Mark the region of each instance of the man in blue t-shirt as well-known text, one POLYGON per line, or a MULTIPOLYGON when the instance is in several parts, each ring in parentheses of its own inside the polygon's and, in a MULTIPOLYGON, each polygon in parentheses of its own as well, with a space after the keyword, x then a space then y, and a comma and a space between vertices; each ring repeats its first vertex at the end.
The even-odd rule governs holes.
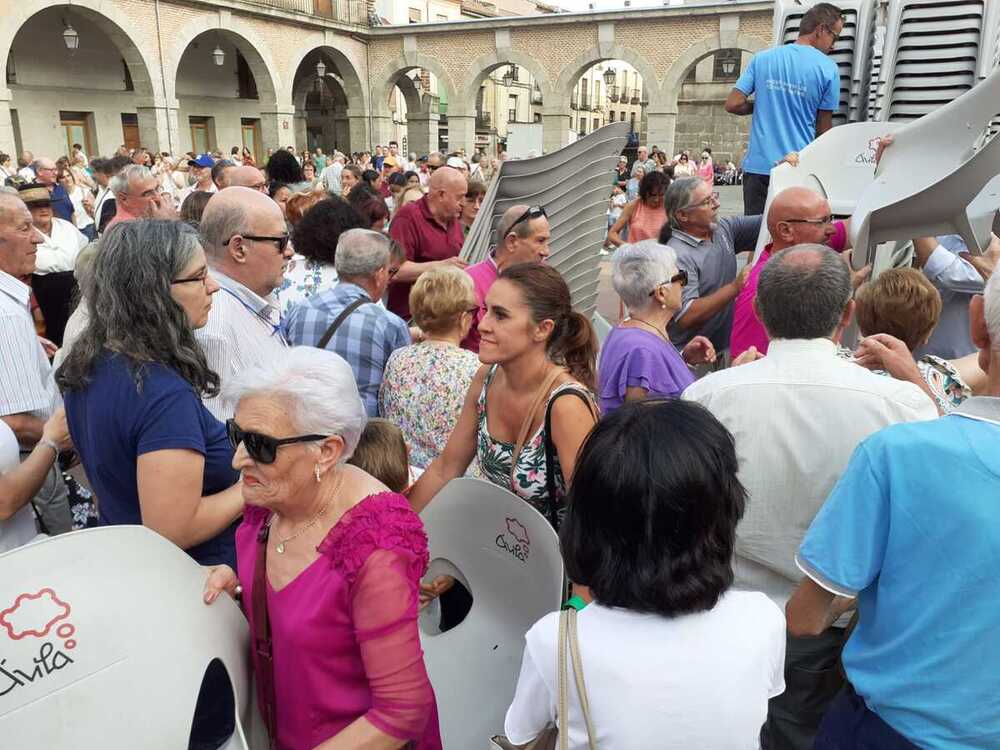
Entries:
POLYGON ((844 20, 840 9, 829 3, 819 3, 808 10, 802 18, 797 42, 772 48, 755 55, 729 95, 725 104, 727 112, 738 115, 753 115, 748 151, 743 162, 744 215, 763 214, 772 167, 790 152, 800 150, 832 126, 832 112, 838 108, 840 83, 837 64, 828 56, 843 29, 844 20), (747 98, 755 93, 754 102, 747 98))
MULTIPOLYGON (((988 380, 983 395, 968 399, 952 413, 937 420, 892 426, 870 437, 857 448, 843 476, 812 523, 795 560, 806 576, 786 606, 789 631, 801 637, 819 633, 855 600, 859 618, 841 657, 850 685, 831 705, 816 739, 816 749, 876 747, 880 750, 914 750, 918 747, 951 750, 1000 747, 1000 697, 995 686, 1000 669, 1000 514, 997 506, 1000 495, 1000 276, 994 276, 970 305, 971 333, 988 380)), ((879 337, 885 368, 901 374, 913 366, 906 346, 890 337, 879 337)))

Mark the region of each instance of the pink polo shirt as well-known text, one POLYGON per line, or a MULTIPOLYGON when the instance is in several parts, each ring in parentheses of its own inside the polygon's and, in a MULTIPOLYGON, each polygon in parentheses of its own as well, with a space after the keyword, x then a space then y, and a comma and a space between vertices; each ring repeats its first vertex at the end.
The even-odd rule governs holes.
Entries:
POLYGON ((485 299, 489 290, 498 277, 498 269, 495 261, 491 255, 483 261, 465 268, 466 273, 472 278, 476 297, 479 307, 469 333, 461 343, 462 348, 475 352, 479 351, 480 336, 478 330, 478 326, 486 311, 485 299))
MULTIPOLYGON (((769 343, 769 338, 764 326, 756 314, 753 305, 761 272, 772 255, 772 245, 768 244, 756 262, 734 303, 734 313, 732 330, 730 340, 730 353, 734 359, 754 345, 760 354, 766 354, 769 343)), ((834 224, 835 233, 829 239, 829 246, 838 253, 845 249, 847 237, 845 223, 837 220, 834 224)))

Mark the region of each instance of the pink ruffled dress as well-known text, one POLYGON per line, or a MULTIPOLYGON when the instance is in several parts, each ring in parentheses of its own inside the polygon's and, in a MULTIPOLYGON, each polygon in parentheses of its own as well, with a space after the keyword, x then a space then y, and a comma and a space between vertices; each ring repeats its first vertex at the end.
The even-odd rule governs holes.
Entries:
MULTIPOLYGON (((425 669, 417 624, 419 581, 429 562, 427 539, 421 522, 402 495, 387 492, 366 497, 340 519, 317 548, 320 556, 287 585, 276 591, 268 584, 267 603, 272 632, 277 730, 276 746, 281 750, 309 750, 334 736, 362 716, 381 731, 412 743, 406 746, 418 750, 441 750, 441 745, 435 697, 425 669)), ((239 579, 244 589, 242 602, 253 632, 251 605, 258 532, 271 514, 266 509, 248 506, 236 536, 239 579)))

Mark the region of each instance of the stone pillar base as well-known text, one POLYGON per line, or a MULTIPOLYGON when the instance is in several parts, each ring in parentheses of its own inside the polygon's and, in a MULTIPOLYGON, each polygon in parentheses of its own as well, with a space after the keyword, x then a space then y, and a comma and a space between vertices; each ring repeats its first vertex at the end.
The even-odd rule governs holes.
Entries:
POLYGON ((177 106, 138 106, 137 115, 139 129, 140 145, 154 153, 164 151, 171 153, 180 152, 180 144, 177 106))
POLYGON ((659 112, 647 112, 647 129, 645 143, 658 145, 666 153, 671 156, 675 153, 675 132, 677 112, 661 111, 659 112))
POLYGON ((270 148, 276 151, 280 148, 284 148, 295 143, 296 134, 293 128, 295 116, 295 108, 262 108, 260 116, 262 145, 264 149, 270 148))
POLYGON ((469 157, 476 152, 475 135, 475 115, 457 115, 449 114, 448 121, 449 151, 456 151, 462 148, 469 157))
POLYGON ((551 153, 560 149, 569 144, 569 134, 570 118, 568 114, 542 114, 543 132, 543 149, 545 153, 551 153))

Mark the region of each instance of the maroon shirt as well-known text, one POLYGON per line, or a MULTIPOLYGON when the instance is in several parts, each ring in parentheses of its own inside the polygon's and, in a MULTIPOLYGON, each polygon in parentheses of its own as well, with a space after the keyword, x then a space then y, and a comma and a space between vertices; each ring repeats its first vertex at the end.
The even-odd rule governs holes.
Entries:
MULTIPOLYGON (((443 226, 431 215, 426 196, 400 208, 392 220, 389 233, 404 249, 407 260, 420 263, 447 259, 459 255, 464 239, 461 222, 457 219, 452 220, 447 227, 443 226)), ((412 282, 394 282, 389 286, 388 309, 406 320, 410 318, 408 300, 412 282)))

